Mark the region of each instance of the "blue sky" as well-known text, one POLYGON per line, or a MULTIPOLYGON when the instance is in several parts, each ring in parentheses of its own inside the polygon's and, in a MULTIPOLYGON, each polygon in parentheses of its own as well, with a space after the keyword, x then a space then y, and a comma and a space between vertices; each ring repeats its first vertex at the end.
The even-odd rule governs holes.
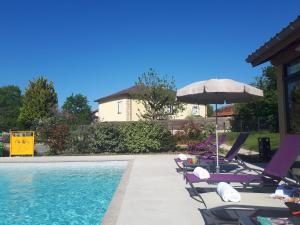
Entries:
POLYGON ((139 75, 151 68, 153 68, 163 75, 167 74, 174 77, 178 88, 195 81, 213 78, 229 78, 249 83, 253 81, 255 76, 260 75, 261 67, 253 68, 245 62, 244 58, 294 19, 300 14, 300 3, 296 0, 277 1, 273 0, 252 0, 247 1, 229 0, 152 1, 80 0, 18 0, 0 0, 0 86, 14 84, 24 89, 30 79, 43 75, 53 82, 58 93, 60 105, 64 102, 65 98, 73 93, 81 93, 87 96, 93 108, 97 108, 94 100, 133 85, 139 75))

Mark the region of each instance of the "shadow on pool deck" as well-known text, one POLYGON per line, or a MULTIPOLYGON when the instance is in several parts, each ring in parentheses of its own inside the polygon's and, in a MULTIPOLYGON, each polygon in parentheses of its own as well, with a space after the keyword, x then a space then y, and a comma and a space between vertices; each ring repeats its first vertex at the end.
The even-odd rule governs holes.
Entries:
POLYGON ((231 204, 233 205, 227 206, 216 207, 212 209, 198 209, 202 216, 205 222, 205 225, 229 224, 239 224, 239 218, 249 218, 252 223, 251 216, 253 219, 257 216, 274 217, 279 217, 284 218, 289 217, 291 221, 295 224, 300 224, 300 217, 292 216, 287 208, 267 207, 260 206, 262 207, 247 205, 237 205, 231 204))
MULTIPOLYGON (((195 201, 200 203, 200 208, 198 208, 206 224, 219 224, 215 222, 221 221, 225 218, 216 218, 217 215, 221 215, 227 212, 227 208, 236 205, 243 208, 238 211, 241 214, 245 213, 248 207, 263 209, 279 209, 283 210, 288 211, 283 202, 276 199, 272 199, 269 194, 274 193, 276 186, 270 187, 263 187, 255 185, 247 186, 245 189, 240 183, 232 183, 232 185, 241 195, 242 200, 238 203, 224 202, 216 192, 217 184, 200 183, 195 185, 197 191, 202 197, 207 206, 206 210, 202 204, 202 201, 190 187, 185 187, 191 198, 195 201), (219 213, 212 214, 215 210, 219 213)), ((262 170, 268 162, 261 160, 258 154, 254 155, 240 155, 241 158, 251 167, 262 170)), ((237 224, 238 222, 236 218, 235 219, 225 220, 226 223, 221 224, 237 224)), ((250 172, 246 170, 247 173, 253 173, 255 172, 250 172)))

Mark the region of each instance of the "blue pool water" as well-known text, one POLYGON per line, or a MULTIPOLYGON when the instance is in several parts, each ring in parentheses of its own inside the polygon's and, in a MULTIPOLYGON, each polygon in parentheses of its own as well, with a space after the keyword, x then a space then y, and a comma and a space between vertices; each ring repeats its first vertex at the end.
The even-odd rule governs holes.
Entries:
POLYGON ((87 225, 100 224, 116 189, 127 163, 128 162, 76 162, 54 163, 28 163, 0 164, 0 224, 18 225, 29 224, 27 225, 58 224, 87 225))

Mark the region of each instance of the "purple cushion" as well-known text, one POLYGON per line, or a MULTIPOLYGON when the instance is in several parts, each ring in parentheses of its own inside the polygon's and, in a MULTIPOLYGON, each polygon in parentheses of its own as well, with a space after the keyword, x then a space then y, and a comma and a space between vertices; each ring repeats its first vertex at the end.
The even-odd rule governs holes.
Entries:
POLYGON ((300 135, 286 135, 279 148, 266 167, 263 173, 269 175, 281 178, 285 177, 288 171, 300 153, 300 135))

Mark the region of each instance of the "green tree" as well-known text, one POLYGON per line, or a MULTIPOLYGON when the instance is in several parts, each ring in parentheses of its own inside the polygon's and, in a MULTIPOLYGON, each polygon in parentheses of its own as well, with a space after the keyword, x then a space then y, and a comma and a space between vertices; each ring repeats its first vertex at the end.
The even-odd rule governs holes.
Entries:
POLYGON ((52 116, 57 107, 57 95, 55 91, 53 82, 48 82, 47 78, 41 77, 28 82, 29 84, 25 91, 23 102, 18 120, 22 123, 25 128, 30 128, 33 124, 35 119, 39 119, 48 118, 52 116))
POLYGON ((149 71, 141 75, 136 83, 138 90, 134 97, 140 101, 143 105, 145 109, 142 113, 140 110, 140 118, 148 120, 154 120, 167 119, 183 110, 183 105, 176 100, 176 91, 175 82, 173 78, 168 79, 168 76, 161 77, 154 69, 149 69, 149 71))
POLYGON ((212 117, 213 116, 214 110, 212 105, 207 105, 207 117, 212 117))
POLYGON ((88 124, 92 122, 92 115, 91 108, 88 104, 88 102, 87 97, 82 95, 83 94, 78 94, 74 95, 72 94, 71 96, 67 97, 67 98, 62 107, 63 111, 67 113, 75 118, 75 124, 78 125, 88 124))
POLYGON ((271 131, 277 132, 279 128, 278 127, 278 110, 277 95, 276 74, 275 67, 270 66, 263 68, 261 76, 256 77, 256 81, 253 85, 263 90, 264 94, 264 97, 255 102, 236 104, 234 105, 236 114, 232 122, 232 126, 234 130, 248 130, 267 129, 271 131))
POLYGON ((75 122, 67 114, 63 112, 58 110, 54 110, 54 114, 50 117, 39 119, 34 120, 32 127, 35 131, 36 141, 46 143, 50 148, 48 154, 54 155, 59 154, 64 152, 70 142, 69 143, 70 129, 71 125, 75 122))
POLYGON ((0 130, 9 131, 9 129, 14 129, 18 128, 18 117, 20 113, 21 101, 21 92, 20 88, 16 86, 11 85, 9 86, 5 86, 0 88, 0 130))

